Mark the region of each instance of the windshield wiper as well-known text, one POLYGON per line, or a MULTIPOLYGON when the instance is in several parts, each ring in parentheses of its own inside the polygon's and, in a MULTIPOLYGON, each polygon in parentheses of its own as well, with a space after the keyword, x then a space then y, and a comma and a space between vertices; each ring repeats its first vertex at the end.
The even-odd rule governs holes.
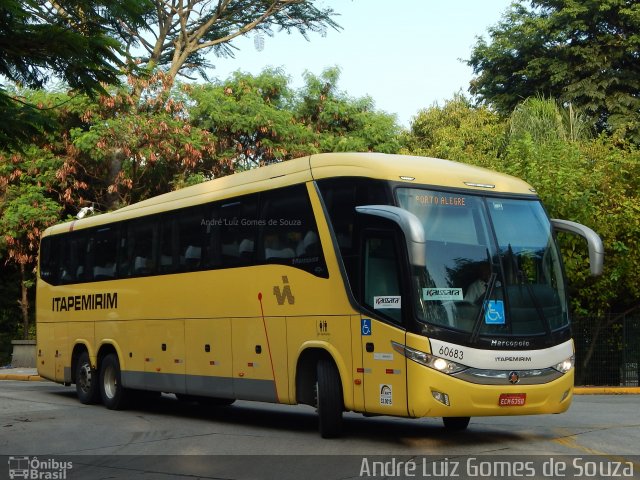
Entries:
POLYGON ((488 281, 484 296, 482 300, 480 310, 475 320, 471 334, 470 343, 476 343, 479 335, 483 317, 488 303, 487 299, 491 298, 496 281, 497 277, 497 273, 492 272, 488 281))
POLYGON ((543 310, 537 297, 534 292, 530 282, 522 270, 517 270, 518 279, 525 285, 533 303, 535 311, 542 322, 545 329, 547 335, 547 339, 550 340, 552 335, 550 323, 543 310))
POLYGON ((516 257, 510 244, 508 245, 508 254, 511 259, 512 267, 516 273, 520 285, 524 284, 531 299, 535 310, 545 329, 548 341, 550 340, 552 335, 550 321, 545 315, 538 298, 531 286, 531 283, 523 271, 519 267, 516 257))

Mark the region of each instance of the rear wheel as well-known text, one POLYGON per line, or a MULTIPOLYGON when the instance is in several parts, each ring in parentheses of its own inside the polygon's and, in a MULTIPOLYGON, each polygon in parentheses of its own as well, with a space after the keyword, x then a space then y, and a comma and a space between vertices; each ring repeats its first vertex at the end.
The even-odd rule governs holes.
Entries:
POLYGON ((109 409, 114 410, 119 410, 125 408, 130 396, 130 392, 122 386, 121 377, 121 372, 118 358, 116 354, 111 353, 105 356, 100 365, 100 392, 103 404, 109 409))
POLYGON ((339 373, 335 365, 331 360, 325 359, 321 359, 317 365, 317 374, 316 397, 317 408, 319 419, 319 429, 320 433, 323 438, 334 438, 340 436, 342 429, 343 399, 341 383, 339 373))
POLYGON ((91 365, 89 358, 88 352, 84 351, 79 356, 76 363, 75 378, 76 391, 79 401, 84 404, 94 404, 99 402, 100 398, 99 379, 98 373, 91 365))
POLYGON ((468 426, 470 421, 470 417, 443 417, 444 427, 448 430, 454 431, 458 431, 465 430, 468 426))

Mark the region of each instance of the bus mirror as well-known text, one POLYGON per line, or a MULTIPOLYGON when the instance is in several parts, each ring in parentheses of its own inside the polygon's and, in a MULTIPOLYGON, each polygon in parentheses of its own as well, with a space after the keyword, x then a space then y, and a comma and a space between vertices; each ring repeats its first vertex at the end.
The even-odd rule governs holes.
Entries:
POLYGON ((579 235, 586 239, 588 246, 591 276, 598 276, 603 273, 604 251, 604 247, 601 239, 597 233, 587 226, 574 222, 566 220, 554 219, 550 219, 555 230, 579 235))
POLYGON ((383 205, 367 205, 365 206, 357 206, 356 211, 360 214, 371 215, 384 218, 392 221, 398 225, 402 231, 404 235, 411 264, 418 267, 426 267, 426 242, 424 229, 418 217, 412 213, 399 207, 383 205))

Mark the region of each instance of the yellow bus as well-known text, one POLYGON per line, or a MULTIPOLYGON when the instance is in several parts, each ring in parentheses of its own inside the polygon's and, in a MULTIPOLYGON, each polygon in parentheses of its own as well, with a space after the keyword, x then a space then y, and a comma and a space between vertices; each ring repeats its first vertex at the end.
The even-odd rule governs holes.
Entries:
POLYGON ((313 155, 205 182, 113 211, 54 226, 44 232, 41 242, 37 288, 37 359, 39 375, 59 383, 75 384, 79 400, 86 404, 102 402, 109 409, 122 409, 137 391, 174 393, 178 398, 228 405, 236 399, 316 406, 321 436, 330 438, 341 434, 343 411, 404 417, 443 417, 446 429, 465 429, 473 416, 563 413, 571 404, 574 378, 574 354, 564 273, 553 233, 558 230, 575 232, 588 240, 592 275, 602 271, 603 249, 599 237, 591 229, 572 222, 549 219, 533 188, 521 180, 491 171, 441 159, 368 153, 338 153, 313 155))

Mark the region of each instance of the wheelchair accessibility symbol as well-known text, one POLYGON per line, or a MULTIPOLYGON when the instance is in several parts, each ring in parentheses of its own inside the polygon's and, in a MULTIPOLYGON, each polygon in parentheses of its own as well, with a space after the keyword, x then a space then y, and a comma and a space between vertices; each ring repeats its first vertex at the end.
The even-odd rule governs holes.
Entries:
POLYGON ((485 324, 490 325, 505 325, 504 302, 501 300, 488 300, 485 310, 485 324))
POLYGON ((361 322, 361 332, 362 336, 370 336, 371 334, 371 320, 369 319, 362 319, 361 322))

